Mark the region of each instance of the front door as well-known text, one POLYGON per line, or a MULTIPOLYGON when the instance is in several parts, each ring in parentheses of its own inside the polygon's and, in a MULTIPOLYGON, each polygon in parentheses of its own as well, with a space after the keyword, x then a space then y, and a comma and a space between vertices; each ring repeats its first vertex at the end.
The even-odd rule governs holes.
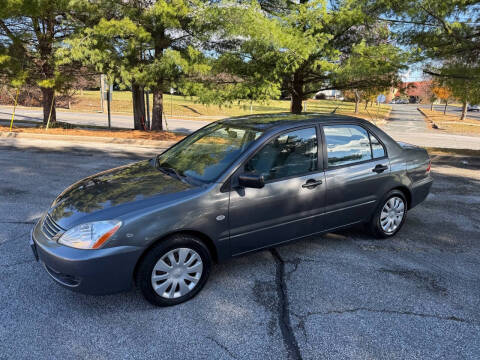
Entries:
POLYGON ((325 196, 324 175, 319 158, 317 128, 313 126, 283 133, 270 140, 243 165, 237 173, 247 173, 265 176, 265 186, 260 189, 235 187, 231 189, 229 212, 231 250, 234 255, 269 246, 304 236, 323 229, 321 215, 323 211, 325 196))

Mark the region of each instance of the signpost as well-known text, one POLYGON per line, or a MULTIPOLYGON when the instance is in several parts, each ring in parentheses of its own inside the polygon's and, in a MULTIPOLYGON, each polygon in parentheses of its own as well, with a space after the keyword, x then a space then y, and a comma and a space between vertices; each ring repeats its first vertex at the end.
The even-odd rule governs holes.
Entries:
POLYGON ((175 92, 176 91, 172 88, 170 88, 171 100, 171 115, 173 118, 173 95, 175 92))
POLYGON ((383 94, 381 94, 377 96, 377 102, 378 104, 383 103, 386 101, 386 96, 383 94))

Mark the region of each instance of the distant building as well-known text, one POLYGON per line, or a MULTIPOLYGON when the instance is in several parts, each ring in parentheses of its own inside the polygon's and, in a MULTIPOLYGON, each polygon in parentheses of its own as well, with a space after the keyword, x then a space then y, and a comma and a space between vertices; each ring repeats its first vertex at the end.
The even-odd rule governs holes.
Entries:
POLYGON ((341 91, 332 89, 334 90, 324 90, 317 92, 314 96, 315 99, 326 99, 343 100, 343 96, 341 92, 341 91))
POLYGON ((401 97, 405 96, 408 97, 410 103, 418 103, 423 99, 428 98, 429 89, 430 89, 432 82, 431 80, 427 80, 423 81, 404 82, 397 88, 393 89, 393 93, 395 94, 395 97, 401 97))

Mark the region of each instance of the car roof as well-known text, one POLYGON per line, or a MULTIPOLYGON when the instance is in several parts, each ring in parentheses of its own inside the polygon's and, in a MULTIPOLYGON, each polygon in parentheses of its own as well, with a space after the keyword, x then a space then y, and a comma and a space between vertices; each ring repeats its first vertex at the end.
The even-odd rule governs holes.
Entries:
POLYGON ((370 124, 368 121, 355 117, 343 115, 331 114, 321 114, 309 113, 301 115, 296 115, 289 113, 278 113, 276 114, 260 114, 245 116, 228 118, 220 121, 221 123, 239 127, 245 127, 264 132, 272 130, 279 130, 291 128, 293 126, 298 126, 316 124, 331 124, 347 122, 353 122, 357 123, 370 124))

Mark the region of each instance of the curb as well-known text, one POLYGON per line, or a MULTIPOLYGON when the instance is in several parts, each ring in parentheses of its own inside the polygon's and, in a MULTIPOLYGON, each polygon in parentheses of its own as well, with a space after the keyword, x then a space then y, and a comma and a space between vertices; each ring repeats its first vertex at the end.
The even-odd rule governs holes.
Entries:
POLYGON ((89 136, 69 135, 47 134, 28 133, 10 132, 0 131, 0 138, 12 138, 35 139, 45 140, 62 141, 90 142, 108 144, 119 144, 143 146, 147 147, 168 148, 177 142, 175 141, 149 140, 147 139, 131 139, 121 138, 101 137, 89 136))
POLYGON ((430 119, 431 118, 427 115, 425 113, 421 108, 417 107, 417 109, 426 119, 429 124, 430 124, 433 129, 440 129, 438 125, 430 119))

